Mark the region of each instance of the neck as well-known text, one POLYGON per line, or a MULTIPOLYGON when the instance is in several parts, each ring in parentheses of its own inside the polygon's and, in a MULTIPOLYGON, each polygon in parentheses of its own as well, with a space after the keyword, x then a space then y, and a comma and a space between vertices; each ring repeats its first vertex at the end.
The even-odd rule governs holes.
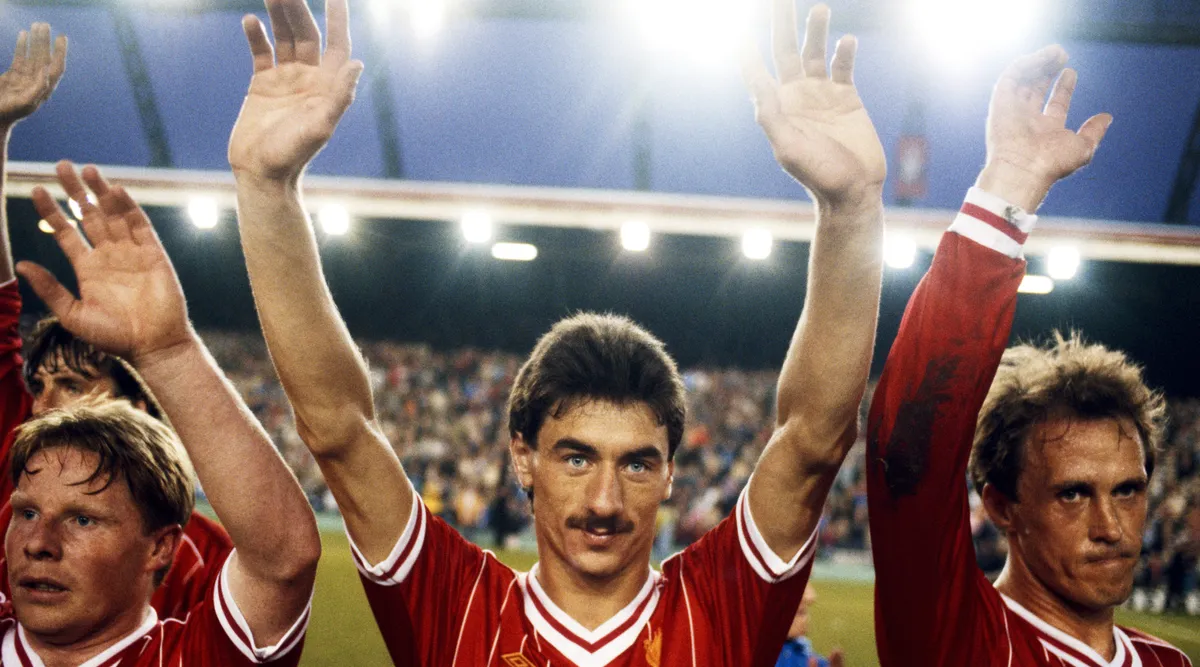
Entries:
POLYGON ((45 667, 75 667, 100 654, 112 647, 138 629, 147 618, 148 608, 144 606, 122 614, 101 628, 96 628, 81 637, 66 642, 55 635, 45 635, 32 632, 26 628, 22 628, 29 648, 40 658, 45 667))
POLYGON ((1029 571, 1019 559, 1010 554, 1003 571, 995 583, 996 589, 1022 606, 1050 625, 1079 640, 1094 650, 1106 660, 1112 660, 1116 653, 1114 633, 1114 609, 1110 607, 1098 610, 1082 608, 1067 601, 1049 589, 1029 571))
POLYGON ((554 559, 547 559, 538 563, 535 573, 538 582, 550 598, 558 607, 586 629, 593 630, 609 620, 633 601, 644 585, 650 572, 648 563, 643 567, 623 568, 621 572, 610 578, 595 578, 582 574, 565 563, 554 559))

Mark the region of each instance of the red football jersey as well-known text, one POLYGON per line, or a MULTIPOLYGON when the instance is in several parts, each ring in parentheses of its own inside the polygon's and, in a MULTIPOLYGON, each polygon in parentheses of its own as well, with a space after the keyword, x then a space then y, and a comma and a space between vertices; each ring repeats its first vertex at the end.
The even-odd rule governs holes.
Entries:
POLYGON ((1191 663, 1181 651, 1143 633, 1115 626, 1116 656, 1109 662, 1084 643, 1055 628, 994 589, 977 566, 970 528, 966 472, 978 415, 1008 341, 1019 287, 1025 268, 1020 249, 1033 222, 1032 215, 1008 223, 1005 202, 973 188, 949 232, 943 237, 930 269, 911 298, 872 402, 868 426, 868 494, 870 526, 876 572, 876 635, 881 667, 935 666, 1182 667, 1191 663))
POLYGON ((368 566, 357 548, 353 549, 369 602, 394 662, 398 667, 559 667, 774 666, 805 587, 816 546, 815 536, 787 563, 770 550, 753 522, 744 491, 732 515, 688 548, 663 562, 661 573, 648 568, 645 586, 628 606, 594 631, 585 629, 559 609, 539 585, 536 565, 530 573, 517 573, 465 539, 421 504, 419 497, 404 532, 385 562, 368 566))
MULTIPOLYGON (((195 512, 184 529, 184 536, 171 569, 155 592, 151 602, 160 618, 184 618, 190 608, 204 599, 216 580, 222 563, 234 547, 225 530, 217 523, 195 512)), ((16 428, 30 417, 33 402, 23 382, 19 321, 21 301, 16 280, 0 286, 0 438, 0 463, 4 464, 0 472, 0 535, 6 533, 12 514, 9 502, 13 489, 9 460, 16 428)), ((10 598, 7 563, 0 548, 0 603, 10 598)))
MULTIPOLYGON (((306 608, 285 636, 273 646, 261 648, 254 645, 248 625, 229 592, 226 570, 223 566, 215 584, 206 593, 206 598, 181 619, 160 620, 152 608, 148 608, 147 618, 138 629, 102 653, 87 660, 79 667, 203 667, 236 667, 269 663, 278 667, 295 667, 299 662, 310 610, 306 608)), ((43 663, 30 647, 23 631, 12 617, 0 621, 3 638, 0 648, 0 667, 42 667, 43 663)))

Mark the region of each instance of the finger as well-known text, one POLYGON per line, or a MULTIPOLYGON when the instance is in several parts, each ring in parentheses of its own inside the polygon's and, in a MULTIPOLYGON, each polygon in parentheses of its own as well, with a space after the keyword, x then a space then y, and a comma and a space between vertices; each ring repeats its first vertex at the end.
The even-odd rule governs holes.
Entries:
POLYGON ((336 79, 337 96, 330 108, 328 120, 331 124, 336 125, 355 99, 357 85, 365 65, 360 61, 355 60, 347 63, 339 70, 336 79))
POLYGON ((38 69, 48 67, 50 63, 51 33, 49 24, 45 23, 35 23, 31 29, 30 43, 29 64, 34 68, 38 69))
POLYGON ((67 219, 65 214, 54 199, 46 189, 39 186, 34 188, 32 195, 33 202, 38 215, 51 226, 56 242, 70 261, 74 263, 77 258, 87 253, 89 249, 88 244, 75 226, 67 219))
POLYGON ((282 0, 282 6, 292 32, 296 62, 312 65, 319 65, 321 60, 321 37, 317 23, 305 0, 282 0))
POLYGON ((35 263, 28 261, 20 261, 16 267, 16 272, 25 279, 37 295, 45 304, 66 326, 70 318, 70 312, 74 307, 77 301, 74 295, 68 290, 45 268, 35 263))
POLYGON ((113 217, 120 220, 126 235, 139 245, 145 245, 157 242, 157 236, 146 213, 124 187, 118 185, 112 188, 107 198, 112 202, 113 217))
POLYGON ((811 9, 807 18, 805 40, 801 51, 805 76, 813 77, 825 77, 829 75, 826 59, 830 17, 830 10, 828 6, 823 4, 818 4, 811 9))
POLYGON ((773 124, 774 120, 780 113, 780 107, 777 92, 777 83, 771 75, 757 49, 752 43, 747 42, 743 44, 741 56, 741 69, 744 82, 755 107, 756 120, 764 129, 773 124))
POLYGON ((1044 111, 1045 115, 1060 120, 1065 124, 1070 107, 1071 101, 1077 82, 1077 74, 1075 70, 1067 67, 1060 75, 1054 85, 1044 111))
POLYGON ((15 71, 20 71, 24 68, 27 61, 27 56, 29 33, 26 31, 21 31, 18 36, 17 43, 14 52, 13 59, 11 65, 11 69, 15 71))
POLYGON ((325 58, 332 61, 332 65, 339 68, 351 57, 351 37, 349 23, 348 0, 326 0, 326 33, 327 47, 325 53, 325 58))
POLYGON ((1113 121, 1112 115, 1107 113, 1103 113, 1094 116, 1085 121, 1076 134, 1088 141, 1091 147, 1091 153, 1094 154, 1107 132, 1113 121))
POLYGON ((59 35, 55 40, 54 46, 53 59, 50 66, 49 75, 49 80, 51 89, 55 88, 65 71, 65 65, 68 47, 68 39, 66 35, 59 35))
POLYGON ((1035 100, 1039 106, 1043 105, 1048 91, 1065 66, 1068 58, 1066 51, 1060 45, 1051 45, 1031 54, 1019 58, 1006 70, 1002 81, 1007 81, 1010 86, 1014 86, 1027 101, 1035 100))
POLYGON ((107 213, 111 213, 108 206, 105 206, 105 199, 112 189, 112 187, 95 165, 86 165, 82 171, 82 176, 83 180, 95 195, 97 202, 100 202, 102 208, 107 213))
POLYGON ((796 25, 795 0, 773 0, 772 22, 772 47, 775 70, 780 82, 784 82, 801 77, 804 73, 804 65, 798 48, 796 25))
POLYGON ((56 173, 58 180, 69 198, 76 202, 85 217, 93 212, 95 207, 88 195, 84 183, 76 172, 74 165, 66 159, 56 164, 56 173))
POLYGON ((114 188, 103 176, 97 167, 93 165, 86 165, 83 170, 83 179, 94 194, 99 208, 98 215, 103 217, 107 240, 111 242, 128 241, 131 237, 131 232, 127 223, 122 217, 132 208, 137 208, 136 202, 131 205, 125 202, 133 202, 120 187, 114 188))
POLYGON ((832 63, 832 80, 837 83, 853 85, 853 73, 858 43, 856 38, 852 35, 844 35, 837 43, 832 63))
POLYGON ((288 18, 283 5, 289 0, 267 0, 266 5, 275 43, 276 61, 281 64, 295 61, 296 53, 293 34, 288 18))
POLYGON ((253 62, 254 73, 271 69, 275 64, 275 52, 267 35, 265 27, 259 18, 253 15, 246 15, 241 22, 248 42, 253 62))

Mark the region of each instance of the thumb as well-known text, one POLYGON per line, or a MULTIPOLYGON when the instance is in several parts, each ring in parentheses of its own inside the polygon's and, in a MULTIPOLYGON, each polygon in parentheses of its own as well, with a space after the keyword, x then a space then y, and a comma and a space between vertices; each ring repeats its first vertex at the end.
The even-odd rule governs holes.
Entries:
POLYGON ((17 273, 24 278, 37 295, 60 321, 69 329, 69 314, 74 308, 77 301, 74 295, 68 290, 47 270, 38 264, 27 261, 21 261, 16 266, 17 273))
POLYGON ((1103 113, 1094 116, 1085 121, 1078 131, 1078 135, 1088 141, 1092 148, 1093 155, 1107 132, 1113 121, 1112 115, 1107 113, 1103 113))

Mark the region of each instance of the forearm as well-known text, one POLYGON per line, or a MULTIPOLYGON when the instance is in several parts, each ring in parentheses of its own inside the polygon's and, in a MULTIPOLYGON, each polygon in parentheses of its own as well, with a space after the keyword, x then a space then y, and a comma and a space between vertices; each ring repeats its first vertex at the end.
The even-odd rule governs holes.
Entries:
POLYGON ((15 278, 13 256, 12 256, 7 209, 7 176, 8 148, 12 127, 0 125, 0 140, 2 144, 0 148, 0 284, 7 283, 15 278))
POLYGON ((818 228, 810 254, 808 283, 804 307, 781 371, 777 395, 777 429, 800 427, 808 437, 791 440, 803 451, 792 452, 800 460, 837 467, 855 437, 858 411, 868 378, 878 316, 882 270, 883 206, 877 193, 850 207, 818 206, 818 228))
POLYGON ((240 178, 238 182, 238 209, 241 237, 256 304, 267 344, 279 377, 296 413, 297 424, 313 454, 336 456, 374 422, 374 410, 366 365, 339 314, 324 279, 316 243, 298 184, 240 178))
POLYGON ((132 361, 165 411, 189 455, 206 494, 238 550, 240 566, 261 580, 310 586, 321 546, 314 517, 303 491, 270 440, 216 364, 199 338, 192 332, 188 341, 132 361))

